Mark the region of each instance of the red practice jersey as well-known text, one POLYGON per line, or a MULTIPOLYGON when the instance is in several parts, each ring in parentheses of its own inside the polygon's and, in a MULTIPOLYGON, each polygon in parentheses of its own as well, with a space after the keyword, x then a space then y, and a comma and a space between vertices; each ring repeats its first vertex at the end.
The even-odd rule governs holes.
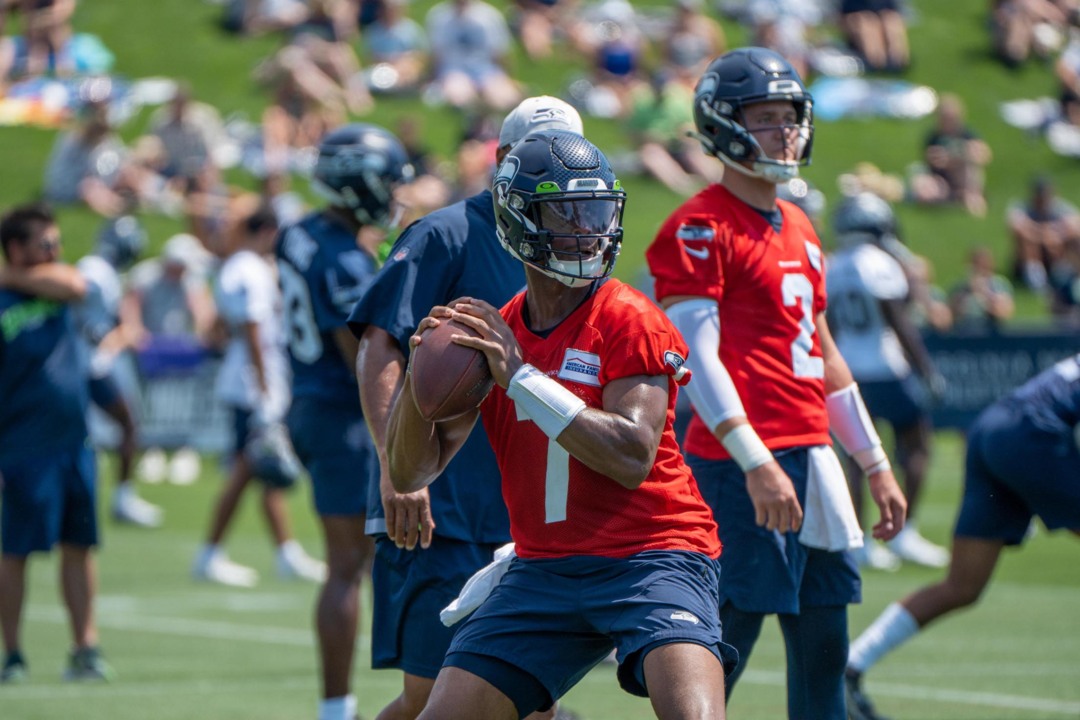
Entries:
MULTIPOLYGON (((719 356, 732 378, 750 422, 767 447, 775 449, 831 443, 824 399, 824 363, 814 318, 826 308, 825 268, 819 239, 806 215, 793 204, 779 200, 783 228, 778 234, 767 219, 719 185, 712 185, 684 203, 664 224, 646 254, 659 300, 673 296, 699 296, 718 301, 721 337, 719 356)), ((685 450, 706 459, 728 459, 730 455, 695 413, 687 432, 685 450)))
POLYGON ((720 553, 717 526, 678 447, 673 430, 677 385, 673 377, 680 370, 687 352, 685 343, 665 315, 637 290, 610 278, 581 306, 543 338, 529 330, 523 315, 525 292, 514 297, 501 311, 521 346, 524 360, 569 389, 591 408, 603 409, 603 388, 612 381, 632 376, 669 376, 668 409, 661 441, 651 472, 638 489, 629 489, 578 461, 527 418, 519 418, 514 401, 497 385, 482 406, 482 419, 497 457, 517 555, 527 558, 550 558, 577 555, 625 557, 648 550, 692 550, 716 558, 720 553))

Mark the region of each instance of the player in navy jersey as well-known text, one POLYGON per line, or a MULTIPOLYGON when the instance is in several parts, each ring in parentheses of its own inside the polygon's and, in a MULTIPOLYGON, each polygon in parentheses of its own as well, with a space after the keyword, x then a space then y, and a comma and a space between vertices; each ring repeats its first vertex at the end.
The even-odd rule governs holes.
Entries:
POLYGON ((328 573, 318 602, 316 623, 322 663, 323 699, 319 712, 319 720, 353 720, 357 703, 349 691, 358 615, 360 578, 370 562, 371 544, 363 529, 369 481, 378 475, 377 459, 362 413, 355 374, 357 343, 345 321, 376 270, 377 235, 369 232, 393 224, 395 189, 411 180, 414 172, 398 139, 384 129, 370 124, 352 124, 333 131, 321 140, 312 186, 329 204, 282 231, 277 242, 278 274, 284 300, 287 342, 292 370, 292 401, 287 424, 299 458, 311 475, 315 507, 323 527, 328 573))
POLYGON ((1025 540, 1030 523, 1037 515, 1048 530, 1067 529, 1080 536, 1080 354, 1057 363, 983 411, 969 430, 963 496, 954 531, 951 560, 945 580, 926 586, 888 607, 851 645, 847 674, 849 714, 855 720, 881 720, 860 686, 862 674, 937 618, 976 603, 988 585, 1003 547, 1020 545, 1025 540))
MULTIPOLYGON (((374 587, 372 667, 397 668, 404 672, 404 691, 380 715, 381 720, 412 720, 424 708, 454 631, 439 622, 439 611, 452 601, 472 574, 491 561, 496 548, 510 539, 506 509, 500 493, 498 468, 485 432, 479 425, 436 484, 414 493, 398 494, 390 484, 386 456, 386 423, 393 397, 399 392, 410 347, 407 341, 429 309, 463 296, 477 297, 499 307, 525 286, 522 264, 503 250, 496 236, 491 192, 487 190, 415 221, 397 241, 388 260, 350 316, 350 326, 361 342, 357 373, 360 378, 365 415, 379 451, 380 465, 379 484, 371 484, 366 529, 377 538, 372 580, 374 587)), ((497 157, 500 161, 527 132, 544 129, 566 129, 580 134, 583 128, 577 111, 559 99, 541 96, 527 99, 508 115, 501 129, 497 157)))
POLYGON ((432 309, 409 340, 415 352, 424 331, 449 318, 472 326, 477 337, 458 336, 454 342, 483 351, 496 384, 480 408, 443 422, 425 422, 413 401, 410 373, 393 407, 387 431, 390 478, 397 492, 416 492, 436 479, 463 444, 480 416, 497 458, 516 551, 500 581, 456 633, 421 718, 507 720, 547 709, 615 648, 620 686, 632 694, 649 697, 659 718, 723 718, 725 674, 737 661, 733 649, 721 641, 718 600, 720 546, 712 516, 676 444, 673 427, 677 383, 686 380, 685 344, 676 329, 646 297, 610 276, 621 246, 624 193, 602 152, 580 135, 556 130, 531 133, 514 146, 501 164, 492 189, 497 232, 504 249, 526 266, 527 287, 500 310, 477 298, 459 298, 432 309))
POLYGON ((60 233, 50 209, 39 205, 15 207, 0 220, 0 241, 7 266, 0 270, 0 545, 0 624, 6 653, 0 681, 11 682, 25 678, 28 666, 20 645, 20 621, 26 589, 27 559, 32 552, 49 552, 58 542, 61 548, 60 571, 62 594, 70 617, 73 647, 65 679, 107 679, 112 672, 98 650, 98 636, 93 614, 96 574, 92 551, 98 542, 95 508, 95 457, 88 445, 86 414, 88 402, 89 358, 72 316, 70 303, 81 301, 86 293, 86 282, 74 267, 57 263, 61 248, 60 233))

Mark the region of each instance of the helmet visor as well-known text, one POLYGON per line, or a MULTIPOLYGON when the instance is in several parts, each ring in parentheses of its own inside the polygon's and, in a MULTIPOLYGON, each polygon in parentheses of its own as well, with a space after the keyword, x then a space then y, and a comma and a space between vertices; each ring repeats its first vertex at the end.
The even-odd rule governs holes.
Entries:
POLYGON ((606 236, 615 235, 620 228, 623 203, 622 198, 585 197, 587 198, 543 201, 537 203, 539 228, 547 231, 553 235, 567 235, 606 236))

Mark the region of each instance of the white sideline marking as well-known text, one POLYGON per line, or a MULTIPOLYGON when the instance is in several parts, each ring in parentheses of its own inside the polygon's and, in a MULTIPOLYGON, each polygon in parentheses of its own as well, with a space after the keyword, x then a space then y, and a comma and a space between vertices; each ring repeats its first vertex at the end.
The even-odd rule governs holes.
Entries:
MULTIPOLYGON (((106 613, 96 620, 101 627, 187 637, 234 640, 295 647, 314 647, 313 633, 308 630, 159 616, 117 615, 106 613)), ((875 682, 870 684, 873 695, 906 698, 915 697, 967 705, 978 705, 1005 709, 1042 711, 1072 716, 1080 715, 1080 702, 1052 700, 1023 696, 928 688, 923 686, 875 682)), ((784 672, 749 669, 742 675, 742 681, 758 685, 782 687, 786 684, 784 672)), ((27 610, 27 617, 34 621, 66 624, 67 619, 61 608, 30 605, 27 610)), ((149 693, 172 687, 224 688, 236 686, 196 681, 182 686, 159 683, 129 686, 131 694, 149 693)), ((55 697, 57 686, 36 688, 6 688, 4 695, 12 695, 21 690, 28 691, 19 695, 25 697, 55 697)), ((94 687, 93 691, 98 692, 106 688, 94 687)))
MULTIPOLYGON (((923 686, 889 683, 872 682, 867 685, 872 697, 883 696, 910 699, 915 696, 921 700, 937 700, 966 705, 976 705, 1007 709, 1028 710, 1057 713, 1074 717, 1080 714, 1080 702, 1051 700, 1024 696, 930 688, 923 686)), ((785 673, 773 671, 757 671, 748 669, 742 676, 741 681, 759 685, 782 686, 786 684, 785 673)))
MULTIPOLYGON (((216 693, 221 694, 242 692, 246 689, 265 692, 267 688, 267 679, 230 682, 218 682, 206 680, 194 680, 171 682, 153 682, 141 683, 124 680, 120 682, 107 684, 78 684, 55 682, 44 684, 5 687, 3 693, 5 698, 28 700, 44 700, 77 698, 156 697, 167 695, 182 695, 186 696, 216 693)), ((278 678, 273 680, 272 685, 275 690, 291 690, 316 688, 316 679, 278 678)))

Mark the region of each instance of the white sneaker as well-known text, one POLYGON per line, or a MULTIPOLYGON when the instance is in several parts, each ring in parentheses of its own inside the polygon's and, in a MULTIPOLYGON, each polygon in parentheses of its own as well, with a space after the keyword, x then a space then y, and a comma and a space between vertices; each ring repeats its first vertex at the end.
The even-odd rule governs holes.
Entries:
POLYGON ((915 526, 909 524, 904 527, 898 535, 888 542, 889 549, 902 560, 933 568, 942 568, 948 566, 950 559, 950 552, 945 548, 929 541, 920 534, 915 526))
POLYGON ((195 449, 184 447, 175 452, 169 464, 168 473, 168 479, 172 484, 182 486, 191 485, 198 479, 201 468, 201 457, 195 449))
POLYGON ((196 560, 192 570, 192 575, 195 579, 229 586, 249 588, 257 584, 258 574, 254 569, 237 564, 230 560, 224 552, 219 550, 211 551, 202 550, 196 560))
POLYGON ((162 524, 163 512, 161 508, 146 501, 136 495, 134 491, 125 484, 117 488, 113 495, 112 516, 118 522, 127 523, 146 528, 157 528, 162 524))
POLYGON ((153 484, 161 483, 165 478, 167 470, 167 460, 164 451, 159 448, 152 448, 145 451, 138 462, 136 469, 136 475, 145 482, 153 484))
POLYGON ((892 551, 876 540, 867 537, 863 546, 852 551, 853 557, 860 568, 889 572, 896 572, 901 567, 901 560, 892 551))
POLYGON ((283 579, 297 579, 320 583, 326 581, 327 569, 325 563, 310 556, 297 544, 279 550, 277 554, 276 565, 278 576, 283 579))

